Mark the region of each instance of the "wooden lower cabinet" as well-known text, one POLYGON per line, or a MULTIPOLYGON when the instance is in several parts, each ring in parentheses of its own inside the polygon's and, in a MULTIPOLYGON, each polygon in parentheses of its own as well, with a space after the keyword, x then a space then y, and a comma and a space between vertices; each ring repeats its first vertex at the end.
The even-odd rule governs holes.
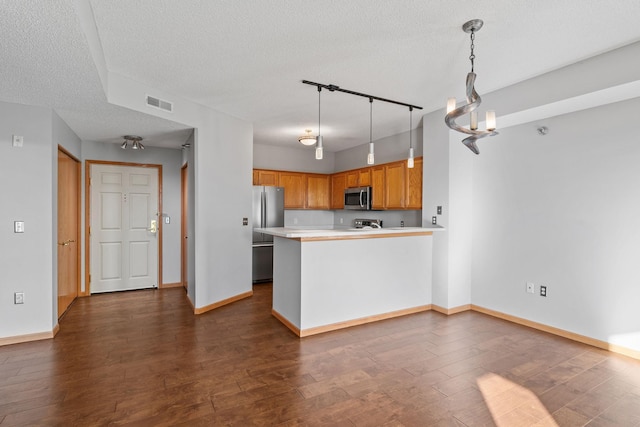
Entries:
POLYGON ((344 191, 346 187, 346 173, 339 173, 331 175, 331 209, 344 209, 344 191))
MULTIPOLYGON (((331 203, 331 184, 330 175, 312 174, 307 174, 306 179, 307 183, 306 192, 306 209, 316 209, 320 210, 325 209, 330 209, 331 203)), ((285 198, 286 196, 286 189, 285 191, 285 198)))

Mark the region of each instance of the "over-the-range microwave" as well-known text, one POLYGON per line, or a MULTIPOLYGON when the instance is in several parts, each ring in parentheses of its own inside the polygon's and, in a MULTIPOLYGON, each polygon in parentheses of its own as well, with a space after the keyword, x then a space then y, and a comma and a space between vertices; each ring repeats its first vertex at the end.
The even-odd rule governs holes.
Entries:
POLYGON ((372 191, 371 187, 358 187, 356 188, 348 188, 344 190, 344 209, 357 210, 372 210, 372 191))

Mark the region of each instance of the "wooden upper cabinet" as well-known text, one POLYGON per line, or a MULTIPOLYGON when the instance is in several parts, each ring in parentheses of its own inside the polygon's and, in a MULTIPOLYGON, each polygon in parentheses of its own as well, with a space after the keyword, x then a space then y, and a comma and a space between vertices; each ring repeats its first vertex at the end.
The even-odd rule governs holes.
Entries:
MULTIPOLYGON (((331 189, 331 181, 329 175, 313 174, 307 174, 306 178, 307 182, 306 195, 306 209, 330 209, 331 189)), ((286 198, 286 191, 285 196, 286 198)))
POLYGON ((358 170, 358 187, 371 186, 371 172, 370 168, 364 168, 358 170))
POLYGON ((422 198, 423 176, 423 157, 414 158, 414 168, 408 169, 407 186, 406 195, 407 193, 407 203, 406 208, 415 210, 422 209, 422 198))
POLYGON ((384 165, 380 165, 369 168, 371 172, 372 200, 372 209, 385 209, 385 169, 384 165))
POLYGON ((349 188, 359 187, 359 174, 358 170, 355 170, 351 171, 347 171, 346 174, 346 187, 349 188))
POLYGON ((384 165, 385 171, 385 209, 404 209, 406 206, 406 185, 407 174, 406 161, 401 161, 390 163, 384 165))
POLYGON ((275 186, 279 186, 278 179, 279 171, 254 169, 253 172, 253 185, 275 186))
POLYGON ((344 209, 344 191, 346 187, 346 173, 339 173, 331 175, 331 204, 330 209, 344 209))
POLYGON ((279 172, 279 178, 278 185, 284 187, 285 193, 284 201, 285 209, 304 209, 306 204, 306 174, 295 172, 279 172))

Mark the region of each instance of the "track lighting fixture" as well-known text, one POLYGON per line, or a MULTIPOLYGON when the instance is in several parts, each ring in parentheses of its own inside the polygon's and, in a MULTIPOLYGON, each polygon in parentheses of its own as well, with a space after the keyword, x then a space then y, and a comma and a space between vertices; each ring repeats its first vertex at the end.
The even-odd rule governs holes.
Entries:
POLYGON ((139 136, 125 135, 124 140, 120 147, 123 149, 127 149, 130 143, 130 148, 134 150, 143 150, 145 149, 144 145, 139 141, 143 141, 143 138, 139 136))

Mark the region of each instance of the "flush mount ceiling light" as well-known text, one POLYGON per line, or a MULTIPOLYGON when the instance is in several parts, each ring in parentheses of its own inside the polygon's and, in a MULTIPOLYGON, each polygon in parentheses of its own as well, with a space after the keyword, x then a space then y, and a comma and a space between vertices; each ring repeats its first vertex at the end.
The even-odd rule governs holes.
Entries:
POLYGON ((123 143, 121 144, 121 148, 123 149, 127 149, 130 143, 130 148, 134 150, 139 150, 137 149, 143 150, 145 149, 144 145, 140 142, 144 139, 142 137, 138 136, 125 135, 123 143))
POLYGON ((306 134, 299 137, 298 139, 300 143, 306 146, 310 146, 315 144, 316 142, 316 137, 312 135, 311 130, 307 129, 305 130, 306 134))
MULTIPOLYGON (((322 88, 328 89, 331 92, 341 92, 349 94, 368 98, 370 103, 370 127, 369 150, 367 158, 367 164, 374 164, 374 150, 372 138, 372 104, 374 99, 380 101, 391 103, 408 107, 411 112, 414 108, 418 109, 422 109, 422 107, 379 97, 362 93, 344 89, 332 84, 327 85, 306 80, 302 80, 302 84, 306 84, 316 86, 318 90, 318 120, 319 121, 317 143, 315 138, 312 143, 316 143, 316 159, 322 159, 322 137, 320 134, 320 93, 322 88)), ((410 154, 412 157, 413 150, 412 143, 410 140, 410 154)), ((298 140, 304 144, 304 143, 302 137, 298 140)), ((306 131, 309 133, 312 131, 308 130, 306 131)), ((313 145, 311 143, 304 145, 313 145)))
POLYGON ((477 140, 488 136, 493 136, 499 133, 495 131, 496 125, 495 111, 486 111, 486 130, 478 130, 477 109, 481 102, 481 98, 475 90, 474 86, 476 75, 474 72, 474 47, 475 33, 481 29, 483 25, 483 21, 479 19, 475 19, 467 22, 462 26, 463 31, 470 34, 471 43, 470 48, 471 53, 469 57, 471 64, 471 72, 467 73, 466 84, 466 103, 460 107, 456 108, 456 102, 455 98, 449 98, 447 105, 447 113, 445 117, 445 122, 449 128, 470 135, 461 142, 476 154, 480 154, 476 143, 477 140), (470 114, 470 125, 468 129, 458 125, 455 121, 457 118, 466 114, 470 114))

